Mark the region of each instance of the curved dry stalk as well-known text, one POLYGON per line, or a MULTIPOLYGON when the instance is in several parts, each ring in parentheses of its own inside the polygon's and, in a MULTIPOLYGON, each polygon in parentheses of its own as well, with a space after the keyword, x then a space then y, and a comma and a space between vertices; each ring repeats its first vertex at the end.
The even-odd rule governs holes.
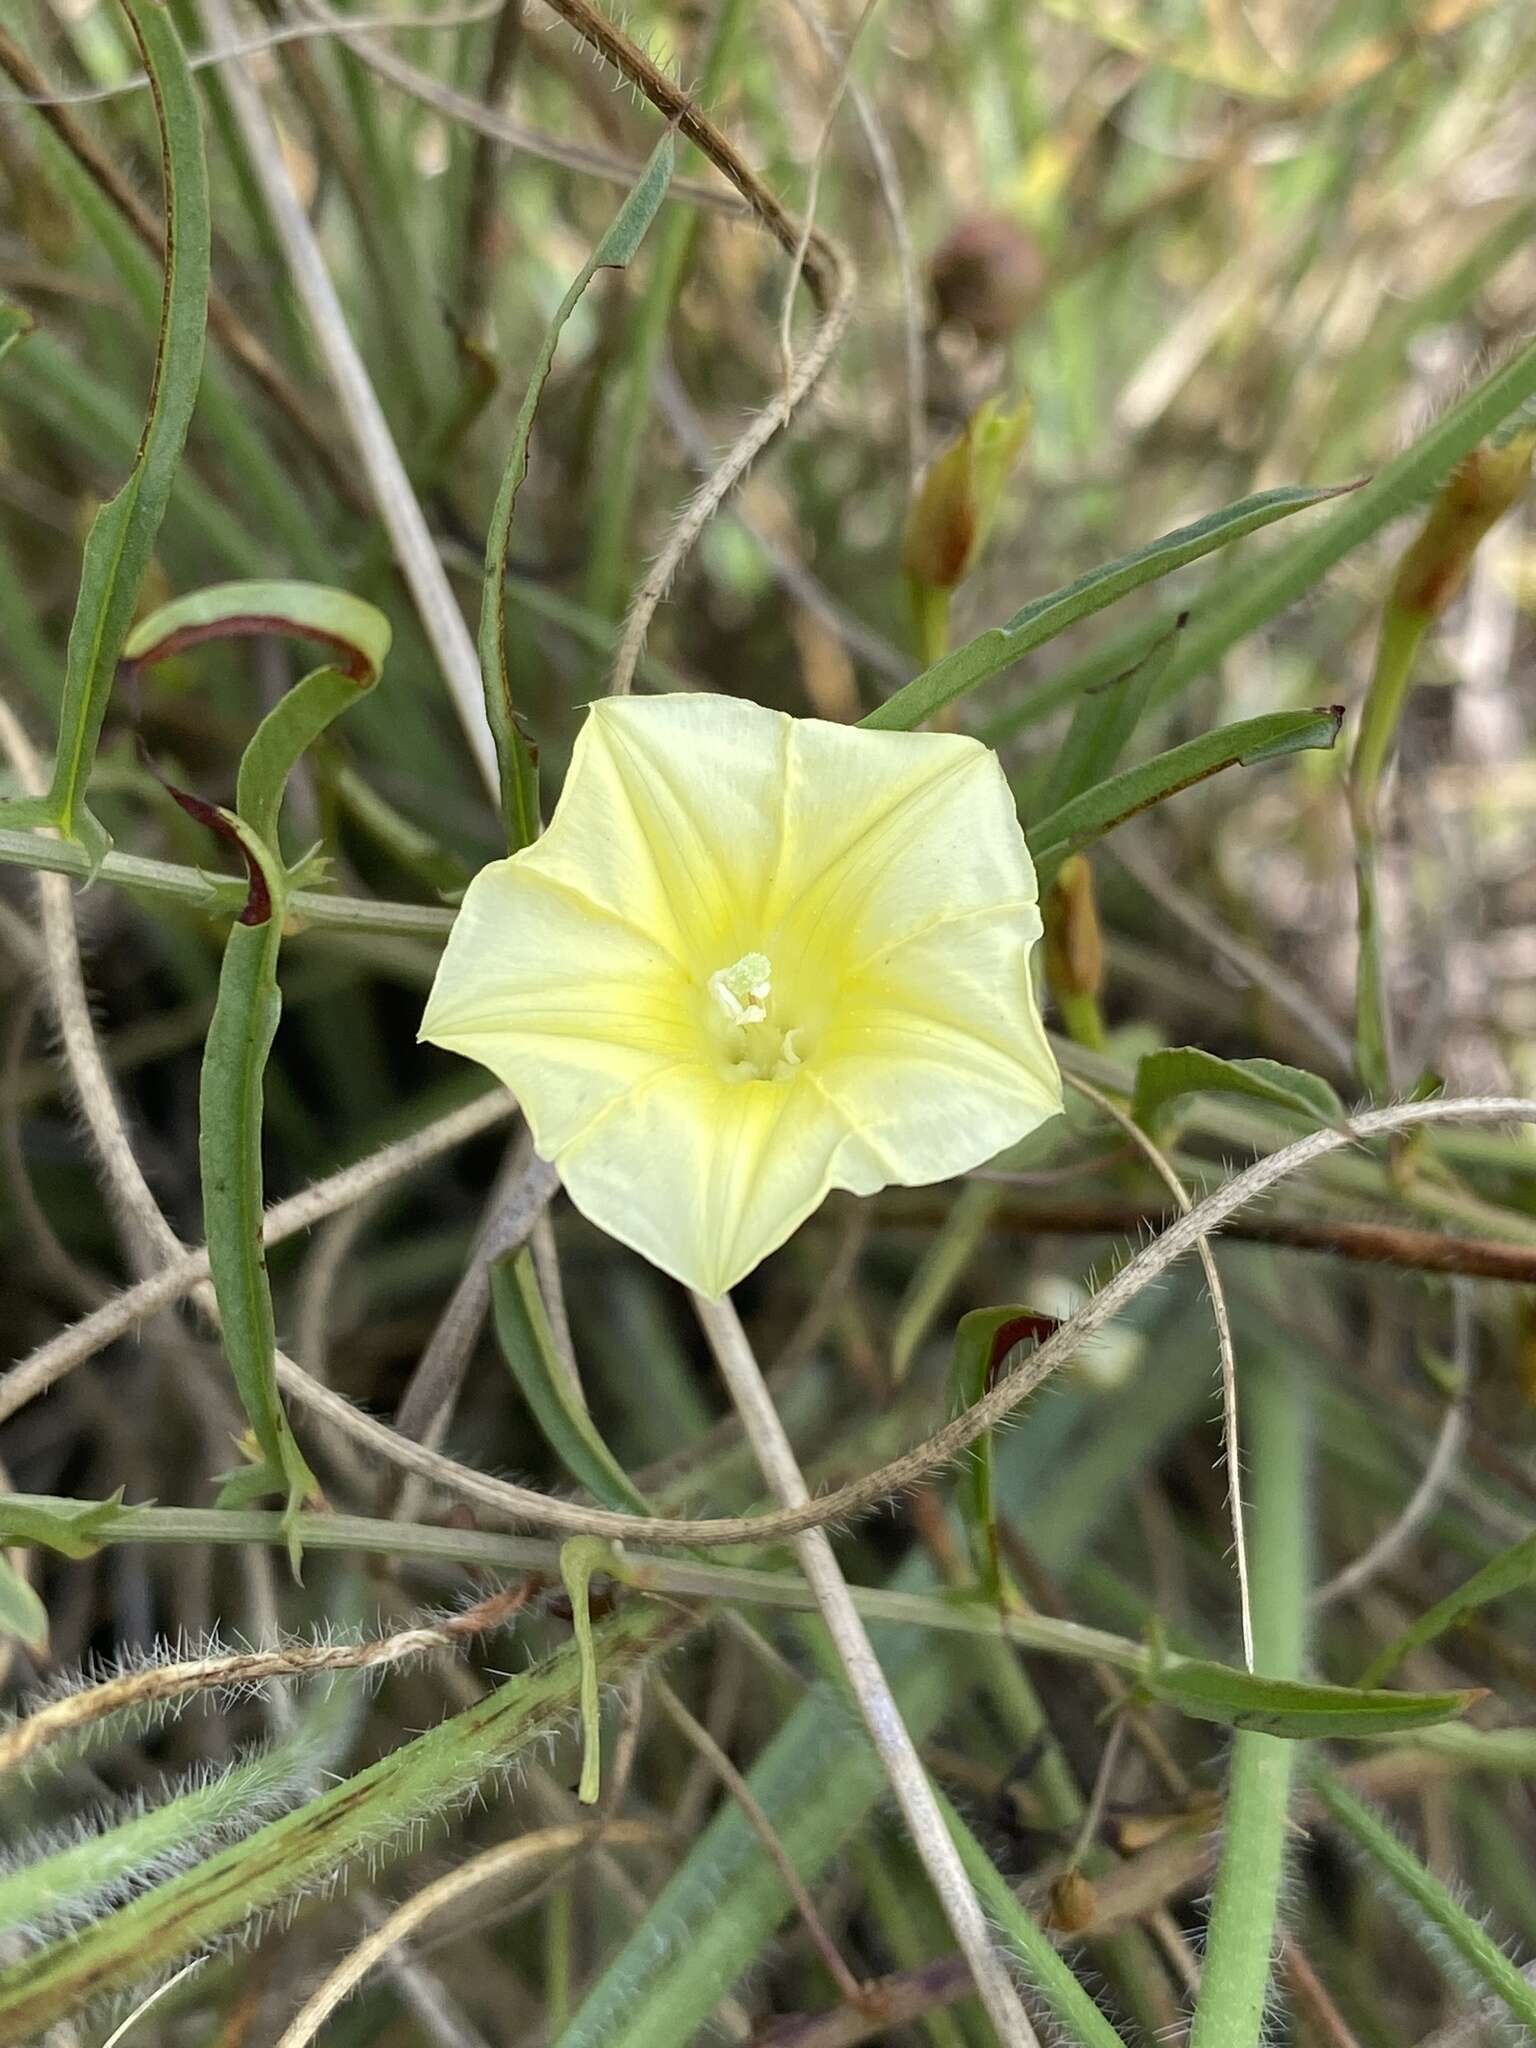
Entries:
POLYGON ((882 0, 865 0, 843 52, 837 53, 826 40, 822 45, 834 64, 834 83, 810 165, 803 216, 782 298, 779 322, 780 354, 786 390, 793 384, 794 364, 792 336, 795 297, 813 234, 822 173, 836 120, 851 81, 852 67, 860 39, 882 0))
MULTIPOLYGON (((57 1020, 66 1068, 108 1191, 114 1223, 122 1235, 132 1265, 143 1276, 182 1254, 183 1246, 164 1218, 133 1152, 110 1074, 100 1051, 90 1010, 74 913, 73 888, 65 877, 39 871, 35 877, 46 981, 57 1020)), ((26 795, 43 795, 46 785, 38 756, 18 718, 0 700, 0 742, 26 795)))
MULTIPOLYGON (((900 298, 905 383, 904 402, 909 486, 915 487, 922 470, 927 409, 922 306, 919 292, 916 260, 895 151, 870 97, 851 75, 847 93, 863 134, 890 229, 900 298)), ((827 27, 814 6, 807 4, 801 8, 818 37, 826 38, 827 27)))
MULTIPOLYGON (((741 195, 754 216, 793 259, 800 248, 800 226, 722 130, 666 72, 620 28, 588 0, 547 0, 547 4, 719 169, 741 195)), ((837 300, 843 258, 829 237, 817 230, 797 259, 814 298, 826 314, 837 300)))
POLYGON ((535 1155, 526 1141, 514 1147, 487 1205, 483 1226, 464 1269, 410 1377, 396 1411, 395 1428, 403 1435, 423 1442, 451 1409, 484 1320, 490 1296, 490 1267, 495 1260, 523 1247, 560 1183, 554 1169, 535 1155))
POLYGON ((376 1669, 459 1644, 504 1623, 527 1603, 537 1581, 531 1578, 447 1619, 354 1644, 290 1644, 278 1649, 244 1651, 148 1666, 47 1703, 0 1732, 0 1773, 16 1768, 50 1745, 119 1714, 182 1701, 198 1693, 236 1689, 346 1670, 376 1669))
MULTIPOLYGON (((732 507, 730 516, 753 537, 785 591, 817 619, 844 645, 850 655, 864 661, 879 675, 899 686, 911 678, 911 662, 890 642, 865 623, 826 587, 789 543, 771 530, 745 504, 732 507)), ((706 474, 713 465, 713 447, 706 427, 673 366, 664 356, 656 382, 656 397, 660 410, 697 469, 706 474)))
MULTIPOLYGON (((264 1217, 263 1243, 270 1247, 347 1207, 444 1152, 493 1127, 515 1111, 515 1101, 495 1087, 466 1106, 269 1208, 264 1217)), ((210 1275, 206 1248, 183 1252, 143 1282, 113 1295, 102 1307, 52 1338, 0 1378, 0 1422, 159 1309, 187 1295, 210 1275)))
POLYGON ((647 1822, 616 1820, 596 1827, 576 1824, 554 1826, 495 1846, 430 1884, 395 1909, 335 1969, 305 2003, 278 2041, 275 2048, 307 2048, 329 2015, 355 1990, 373 1967, 442 1908, 478 1888, 558 1857, 570 1855, 591 1844, 651 1848, 667 1842, 665 1830, 647 1822))
POLYGON ((129 2032, 147 2012, 165 1996, 203 1966, 209 1958, 199 1954, 154 1989, 117 2025, 103 2044, 103 2048, 117 2048, 129 2032))
MULTIPOLYGON (((1022 2005, 916 1750, 823 1527, 808 1527, 795 1536, 793 1547, 802 1572, 812 1590, 842 1671, 906 1821, 911 1840, 971 1970, 978 1994, 1005 2048, 1039 2048, 1038 2038, 1022 2005)), ((793 1449, 729 1295, 715 1302, 694 1292, 695 1311, 770 1490, 790 1509, 809 1506, 810 1496, 793 1449)))
POLYGON ((855 276, 847 256, 825 232, 795 221, 714 121, 628 35, 587 0, 547 0, 553 11, 679 129, 734 184, 754 215, 791 258, 791 290, 802 274, 822 314, 815 336, 774 400, 757 414, 683 508, 658 557, 634 594, 616 649, 610 684, 611 693, 624 696, 631 689, 651 620, 677 571, 706 524, 777 432, 788 423, 819 382, 843 337, 853 310, 855 276))
POLYGON ((752 420, 680 512, 661 550, 634 594, 617 646, 610 683, 612 694, 623 695, 630 692, 652 619, 682 563, 707 524, 777 433, 786 426, 819 383, 843 338, 852 315, 856 291, 856 276, 840 251, 835 253, 834 294, 812 339, 783 388, 752 420))
MULTIPOLYGON (((1536 1100, 1514 1097, 1470 1097, 1401 1104, 1360 1114, 1346 1130, 1320 1129, 1247 1167, 1141 1247, 1087 1303, 982 1400, 899 1458, 799 1508, 700 1520, 634 1516, 574 1503, 480 1473, 404 1438, 320 1384, 281 1351, 276 1361, 283 1391, 366 1449, 511 1523, 665 1545, 731 1547, 773 1541, 858 1515, 950 1463, 1019 1406, 1093 1335, 1206 1234, 1215 1234, 1227 1219, 1306 1166, 1360 1141, 1436 1124, 1536 1123, 1536 1100)), ((7 1399, 12 1381, 35 1371, 44 1354, 91 1329, 108 1325, 108 1334, 94 1336, 51 1377, 80 1363, 146 1311, 191 1285, 187 1267, 207 1272, 200 1252, 183 1261, 180 1285, 159 1293, 165 1276, 127 1293, 36 1353, 0 1382, 0 1421, 30 1396, 7 1399), (125 1316, 112 1314, 131 1294, 140 1304, 125 1316)), ((348 1172, 362 1176, 384 1154, 348 1172)), ((311 1197, 334 1185, 322 1182, 311 1197)))
MULTIPOLYGON (((1209 1238, 1203 1234, 1194 1241, 1209 1291, 1218 1344, 1223 1410, 1223 1453, 1226 1470, 1245 1664, 1249 1672, 1255 1668, 1250 1579, 1241 1489, 1241 1448, 1234 1344, 1228 1307, 1209 1238)), ((1186 1187, 1164 1153, 1124 1110, 1079 1075, 1066 1074, 1066 1083, 1111 1119, 1148 1160, 1171 1193, 1182 1214, 1189 1215, 1194 1207, 1186 1187)))
POLYGON ((1457 1392, 1446 1410, 1431 1455, 1415 1489, 1394 1522, 1359 1555, 1312 1595, 1312 1607, 1320 1611, 1358 1592, 1376 1578, 1402 1553, 1432 1514, 1453 1475, 1471 1432, 1471 1398, 1475 1357, 1470 1292, 1465 1280, 1453 1282, 1457 1392))
POLYGON ((728 1547, 774 1541, 858 1515, 950 1463, 1018 1407, 1062 1364, 1204 1235, 1216 1232, 1226 1219, 1307 1165, 1362 1140, 1438 1123, 1536 1123, 1536 1099, 1492 1096, 1400 1104, 1358 1115, 1347 1130, 1320 1129, 1246 1168, 1147 1243, 1076 1313, 989 1394, 906 1454, 802 1507, 704 1520, 634 1516, 569 1502, 484 1475, 404 1439, 317 1383, 280 1353, 277 1374, 285 1392, 379 1455, 516 1524, 668 1545, 728 1547))

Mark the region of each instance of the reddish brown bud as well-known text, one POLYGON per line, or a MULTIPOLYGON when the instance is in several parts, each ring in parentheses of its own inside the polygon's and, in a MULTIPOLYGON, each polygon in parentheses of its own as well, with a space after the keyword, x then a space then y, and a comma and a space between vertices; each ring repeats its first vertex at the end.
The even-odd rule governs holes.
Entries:
POLYGON ((1017 330, 1041 293, 1047 272, 1039 242, 1026 228, 1003 214, 979 213, 962 218, 935 253, 930 264, 930 289, 939 322, 969 326, 982 343, 1004 342, 1017 330))
POLYGON ((1084 856, 1076 853, 1065 860, 1047 891, 1042 906, 1045 970, 1051 990, 1063 1004, 1070 998, 1097 998, 1102 990, 1104 969, 1103 946, 1091 867, 1084 856))

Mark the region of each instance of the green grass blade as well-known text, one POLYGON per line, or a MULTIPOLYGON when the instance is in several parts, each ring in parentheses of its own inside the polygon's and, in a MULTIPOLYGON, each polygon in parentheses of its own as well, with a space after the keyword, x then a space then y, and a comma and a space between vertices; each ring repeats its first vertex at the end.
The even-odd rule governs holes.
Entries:
MULTIPOLYGON (((147 416, 135 464, 121 490, 97 515, 85 545, 77 605, 69 639, 59 742, 50 788, 34 820, 54 824, 67 836, 84 842, 97 858, 108 849, 107 836, 85 807, 85 795, 121 649, 169 499, 197 396, 203 359, 209 274, 209 206, 199 110, 186 58, 167 11, 157 0, 122 0, 153 91, 161 138, 167 214, 167 259, 156 359, 147 416)), ((32 807, 15 806, 12 822, 34 821, 32 807)))
POLYGON ((1063 859, 1137 813, 1229 767, 1248 765, 1300 750, 1333 746, 1343 719, 1342 707, 1326 707, 1313 710, 1267 714, 1226 726, 1167 751, 1096 786, 1036 823, 1027 834, 1042 889, 1063 859))
POLYGON ((1536 396, 1536 341, 1531 341, 1475 388, 1410 447, 1381 470, 1304 537, 1289 544, 1245 576, 1225 581, 1216 599, 1207 607, 1196 606, 1189 626, 1159 686, 1158 699, 1165 700, 1214 667, 1227 650, 1307 594, 1337 564, 1394 519, 1416 508, 1468 452, 1536 396))
POLYGON ((1536 1578, 1536 1534, 1516 1541, 1443 1599, 1431 1606, 1369 1664, 1360 1681, 1362 1685, 1378 1685, 1411 1651, 1437 1639, 1472 1613, 1491 1602, 1528 1588, 1536 1578))
POLYGON ((546 1438, 573 1479, 606 1506, 645 1515, 650 1509, 602 1438, 570 1384, 559 1360, 530 1255, 524 1251, 491 1264, 492 1316, 503 1357, 546 1438))
POLYGON ((528 448, 534 417, 565 323, 599 268, 624 269, 634 257, 665 196, 672 173, 674 146, 670 130, 654 151, 642 175, 564 297, 546 331, 519 414, 487 538, 479 638, 479 653, 488 719, 498 755, 504 825, 512 851, 532 843, 539 830, 537 768, 535 753, 518 726, 506 653, 508 552, 517 496, 528 467, 528 448))
POLYGON ((1339 495, 1339 488, 1282 487, 1246 498, 1166 535, 1026 605, 1004 625, 984 632, 920 674, 860 722, 872 728, 908 730, 1083 619, 1133 591, 1278 520, 1339 495))

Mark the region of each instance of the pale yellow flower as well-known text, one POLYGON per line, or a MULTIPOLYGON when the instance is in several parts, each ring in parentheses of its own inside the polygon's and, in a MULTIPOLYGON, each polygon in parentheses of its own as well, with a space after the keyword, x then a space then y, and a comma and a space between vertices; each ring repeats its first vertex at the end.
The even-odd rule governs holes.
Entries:
POLYGON ((553 822, 536 845, 481 870, 468 889, 428 1002, 421 1036, 482 1062, 518 1096, 540 1155, 554 1162, 575 1206, 599 1227, 705 1295, 720 1296, 781 1244, 835 1187, 862 1193, 947 1179, 991 1158, 1060 1109, 1060 1082, 1032 993, 1027 960, 1040 931, 1034 872, 1001 768, 992 752, 962 735, 866 731, 791 717, 730 697, 685 694, 595 703, 580 734, 553 822))

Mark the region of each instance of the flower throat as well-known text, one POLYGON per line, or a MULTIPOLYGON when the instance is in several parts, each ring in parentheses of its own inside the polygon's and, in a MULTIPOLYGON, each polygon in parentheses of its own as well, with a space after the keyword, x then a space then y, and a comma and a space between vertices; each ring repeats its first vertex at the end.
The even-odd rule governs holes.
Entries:
POLYGON ((773 1016, 772 965, 767 955, 750 951, 729 967, 716 971, 707 983, 720 1031, 728 1079, 781 1081, 790 1078, 801 1065, 798 1027, 784 1028, 773 1016))

